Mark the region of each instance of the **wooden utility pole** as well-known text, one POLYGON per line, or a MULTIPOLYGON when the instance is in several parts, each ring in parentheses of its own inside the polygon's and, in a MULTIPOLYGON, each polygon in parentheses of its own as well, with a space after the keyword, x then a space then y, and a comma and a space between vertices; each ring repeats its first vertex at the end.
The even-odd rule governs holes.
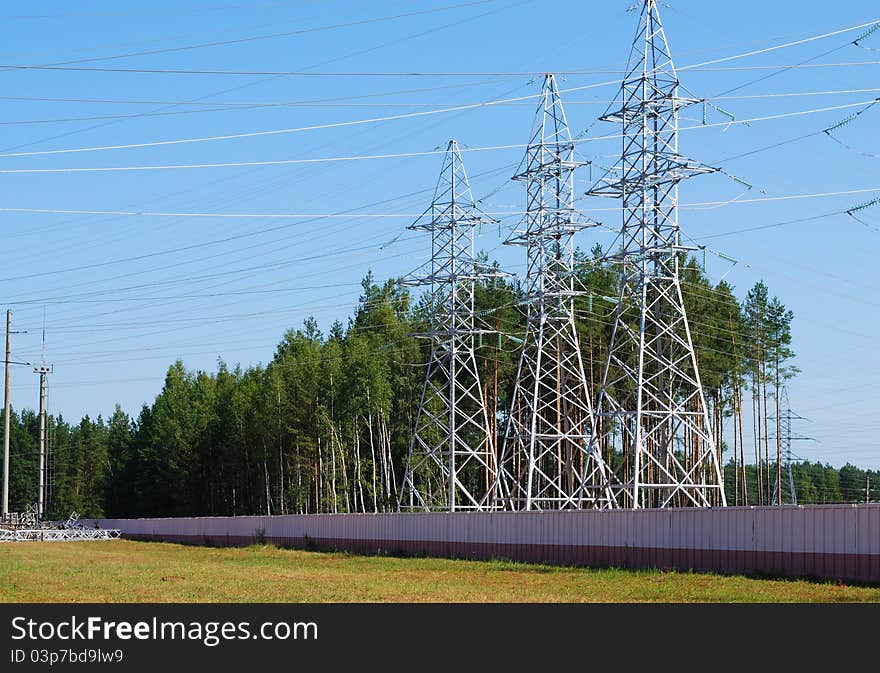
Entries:
POLYGON ((9 462, 10 440, 10 377, 11 355, 11 323, 12 315, 11 310, 7 310, 6 331, 5 387, 4 410, 4 431, 3 474, 2 497, 2 515, 4 519, 9 513, 8 501, 9 489, 9 462))

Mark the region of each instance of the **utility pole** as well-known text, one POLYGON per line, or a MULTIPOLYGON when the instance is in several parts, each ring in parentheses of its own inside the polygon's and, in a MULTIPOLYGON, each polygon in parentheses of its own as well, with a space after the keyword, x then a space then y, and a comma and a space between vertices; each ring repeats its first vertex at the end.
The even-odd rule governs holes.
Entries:
POLYGON ((9 507, 8 503, 10 478, 9 471, 10 449, 11 379, 11 365, 30 365, 26 362, 13 362, 11 358, 11 334, 27 333, 23 331, 11 331, 12 315, 11 310, 7 310, 6 331, 5 385, 4 408, 4 433, 2 507, 2 518, 5 519, 9 514, 9 507))
POLYGON ((697 248, 682 246, 678 218, 678 183, 688 177, 715 171, 678 154, 678 110, 701 101, 679 96, 679 82, 655 0, 644 0, 621 90, 618 110, 600 118, 622 125, 622 152, 620 164, 587 193, 622 199, 623 222, 615 250, 605 261, 620 266, 622 278, 611 340, 596 411, 607 442, 619 458, 615 489, 619 506, 629 508, 695 507, 726 506, 720 456, 713 436, 681 288, 679 268, 688 252, 697 248))
POLYGON ((9 514, 8 500, 9 492, 10 413, 10 395, 11 381, 10 377, 11 355, 11 328, 12 314, 11 310, 7 310, 6 329, 5 387, 4 406, 4 428, 3 459, 2 516, 4 520, 9 514))
POLYGON ((34 368, 34 372, 40 375, 39 422, 39 439, 38 488, 37 511, 38 516, 41 520, 45 512, 46 498, 46 425, 47 381, 47 375, 52 372, 52 367, 47 365, 45 359, 45 331, 43 331, 41 364, 34 368))
POLYGON ((432 238, 432 256, 425 268, 402 282, 406 285, 427 285, 431 286, 429 331, 415 335, 430 340, 431 351, 397 508, 418 511, 473 511, 499 509, 502 505, 495 447, 476 359, 474 337, 491 332, 475 326, 474 285, 478 280, 502 276, 501 272, 486 268, 474 257, 474 230, 480 223, 491 220, 480 214, 475 205, 457 142, 451 139, 448 145, 432 204, 408 229, 430 233, 432 238))
POLYGON ((527 153, 514 179, 525 183, 527 195, 526 213, 521 224, 505 242, 527 248, 526 292, 522 300, 526 307, 526 326, 504 438, 502 454, 504 482, 510 489, 506 496, 510 509, 549 510, 615 507, 609 481, 611 473, 600 452, 596 434, 595 419, 574 316, 574 297, 585 293, 575 288, 574 234, 596 223, 577 218, 574 203, 574 173, 579 164, 574 159, 574 146, 554 75, 546 75, 527 153))

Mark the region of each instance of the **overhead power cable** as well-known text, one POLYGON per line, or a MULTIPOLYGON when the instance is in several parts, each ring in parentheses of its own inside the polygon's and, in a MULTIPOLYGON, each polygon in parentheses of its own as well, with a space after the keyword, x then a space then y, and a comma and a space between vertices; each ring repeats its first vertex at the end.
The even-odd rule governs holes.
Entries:
MULTIPOLYGON (((202 107, 197 109, 139 113, 34 119, 23 119, 0 121, 0 126, 34 125, 109 120, 118 120, 153 117, 175 116, 260 109, 264 110, 284 107, 319 108, 426 108, 433 108, 429 115, 447 111, 440 108, 449 108, 453 110, 463 110, 486 106, 486 103, 454 102, 362 102, 358 103, 346 102, 293 102, 240 103, 210 103, 211 107, 202 107)), ((880 88, 864 88, 858 89, 799 92, 787 92, 734 96, 721 96, 713 98, 703 98, 707 102, 713 100, 761 100, 783 98, 839 95, 880 92, 880 88)), ((566 107, 589 105, 605 105, 614 101, 592 100, 566 100, 566 107)), ((529 106, 530 104, 521 100, 492 102, 492 106, 529 106)), ((31 99, 0 97, 0 100, 47 100, 45 99, 31 99)), ((184 101, 162 103, 169 106, 189 104, 184 101)), ((80 100, 73 99, 66 102, 91 102, 85 99, 80 100)), ((144 104, 161 104, 153 101, 139 101, 144 104)))
POLYGON ((840 215, 844 215, 848 214, 848 210, 840 210, 801 218, 797 218, 769 224, 750 227, 724 232, 695 237, 695 240, 704 240, 769 229, 794 224, 814 221, 840 215))
MULTIPOLYGON (((367 72, 363 71, 260 71, 204 70, 132 68, 66 67, 5 64, 0 64, 0 70, 32 70, 154 74, 251 76, 268 77, 368 77, 372 78, 415 77, 511 77, 516 78, 541 76, 545 72, 541 71, 437 71, 430 72, 402 71, 367 72)), ((851 67, 879 65, 880 61, 876 60, 821 63, 803 63, 746 66, 693 68, 690 72, 727 72, 851 67)), ((627 71, 611 69, 576 70, 556 69, 553 74, 564 76, 625 74, 627 71)))
MULTIPOLYGON (((270 136, 375 123, 461 111, 507 104, 513 102, 538 99, 542 94, 530 94, 513 98, 486 101, 433 110, 415 112, 364 119, 271 130, 222 135, 127 144, 23 152, 3 153, 0 157, 24 157, 141 148, 195 143, 270 136)), ((613 84, 609 82, 571 88, 565 91, 572 92, 613 84)))
POLYGON ((875 19, 871 21, 854 26, 850 26, 845 28, 806 38, 748 52, 732 56, 716 59, 678 68, 678 72, 696 69, 702 67, 741 58, 744 58, 798 45, 805 44, 814 41, 838 35, 868 27, 873 27, 880 26, 880 21, 875 19))
MULTIPOLYGON (((1 101, 133 105, 170 105, 179 106, 188 105, 206 107, 222 106, 231 110, 264 107, 342 107, 425 106, 444 107, 474 104, 471 102, 458 102, 450 103, 415 101, 402 102, 352 103, 352 101, 368 98, 378 98, 413 93, 431 92, 485 85, 491 79, 486 82, 468 83, 392 91, 369 94, 301 100, 275 101, 210 101, 96 98, 68 98, 21 96, 0 96, 1 101)), ((851 89, 781 92, 770 92, 758 94, 729 96, 705 97, 704 100, 739 100, 834 95, 878 92, 880 88, 858 88, 851 89)), ((611 104, 615 100, 575 100, 568 98, 565 105, 590 104, 611 104)), ((145 113, 145 116, 156 116, 161 113, 145 113)), ((1 123, 31 123, 26 121, 1 123)))
MULTIPOLYGON (((172 212, 150 211, 52 209, 0 207, 0 212, 38 214, 52 214, 75 215, 155 217, 171 218, 268 219, 386 219, 419 217, 422 213, 418 212, 386 213, 359 213, 352 211, 341 213, 240 213, 206 212, 172 212)), ((749 199, 740 198, 717 201, 694 202, 680 204, 679 208, 698 208, 780 201, 807 199, 880 192, 880 186, 847 190, 757 197, 749 199)), ((509 217, 522 215, 525 211, 494 211, 488 210, 483 213, 492 217, 509 217)), ((215 242, 224 242, 276 230, 268 229, 216 240, 215 242)), ((603 208, 582 208, 578 212, 619 212, 621 207, 605 207, 603 208)), ((187 248, 175 248, 174 251, 182 250, 187 248)))
MULTIPOLYGON (((397 44, 414 38, 420 37, 478 19, 500 11, 503 7, 494 9, 460 20, 416 33, 401 36, 374 46, 325 59, 304 68, 304 70, 309 71, 326 65, 357 56, 361 56, 393 44, 397 44)), ((119 122, 121 120, 108 120, 95 125, 23 144, 7 149, 7 151, 30 146, 111 125, 119 122)), ((213 92, 194 99, 199 101, 240 90, 275 78, 270 76, 259 80, 213 92)), ((151 112, 160 112, 170 106, 165 106, 151 112)), ((515 6, 532 0, 523 0, 515 6)))
POLYGON ((368 18, 355 21, 305 28, 289 31, 225 40, 208 42, 191 45, 125 53, 59 62, 38 67, 52 67, 113 60, 143 56, 154 55, 245 43, 300 35, 317 32, 322 32, 344 28, 366 25, 416 16, 492 3, 495 0, 474 0, 470 2, 425 9, 385 16, 368 18))
POLYGON ((291 105, 341 102, 389 96, 397 96, 416 93, 424 93, 481 86, 491 83, 494 80, 488 79, 483 81, 469 82, 423 87, 400 89, 363 94, 328 97, 304 100, 284 101, 230 101, 226 102, 216 101, 205 101, 201 99, 181 100, 169 100, 102 98, 39 97, 7 96, 0 96, 0 100, 39 102, 83 103, 95 104, 154 105, 179 106, 183 105, 206 106, 224 105, 233 106, 245 106, 269 104, 276 105, 291 105))
MULTIPOLYGON (((0 173, 7 174, 101 172, 147 171, 256 166, 308 164, 315 163, 422 157, 443 154, 441 149, 423 151, 369 155, 258 161, 160 165, 92 167, 33 168, 27 169, 0 169, 0 173)), ((80 148, 29 153, 0 154, 0 157, 27 156, 112 149, 119 149, 125 147, 141 147, 237 138, 293 132, 307 128, 289 129, 195 139, 187 139, 122 146, 87 148, 80 148)), ((682 128, 678 131, 684 131, 744 124, 795 117, 868 105, 876 102, 872 100, 793 112, 769 115, 747 119, 737 119, 682 128)), ((525 148, 523 143, 506 145, 462 148, 461 152, 481 152, 525 148)), ((622 138, 620 134, 575 139, 572 143, 583 143, 622 138)))
MULTIPOLYGON (((257 76, 405 76, 512 76, 516 77, 542 75, 544 72, 507 72, 485 73, 463 72, 349 72, 343 73, 304 71, 245 71, 87 67, 76 67, 74 64, 110 60, 246 42, 369 23, 487 3, 494 0, 477 0, 469 3, 418 11, 387 17, 376 17, 359 21, 280 33, 157 50, 121 54, 42 65, 8 64, 0 65, 0 69, 13 70, 46 70, 177 74, 257 76)), ((848 44, 856 44, 880 25, 880 21, 876 20, 782 44, 682 67, 680 71, 706 69, 709 65, 735 60, 799 45, 869 27, 869 31, 848 44)), ((556 75, 566 75, 608 73, 624 74, 624 71, 557 70, 556 75)), ((751 68, 780 69, 786 70, 804 65, 808 62, 787 66, 755 66, 751 68)), ((844 65, 855 65, 859 62, 844 65)))

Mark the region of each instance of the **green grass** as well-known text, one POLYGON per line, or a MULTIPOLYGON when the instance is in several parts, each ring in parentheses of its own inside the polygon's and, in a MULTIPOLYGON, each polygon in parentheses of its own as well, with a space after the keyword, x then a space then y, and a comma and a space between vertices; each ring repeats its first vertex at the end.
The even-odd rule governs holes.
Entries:
POLYGON ((241 548, 208 548, 121 540, 106 542, 60 543, 7 543, 0 545, 0 602, 510 602, 846 602, 865 601, 880 602, 880 588, 846 586, 837 584, 660 571, 601 570, 531 565, 499 561, 486 562, 423 558, 397 558, 286 550, 268 546, 241 548))

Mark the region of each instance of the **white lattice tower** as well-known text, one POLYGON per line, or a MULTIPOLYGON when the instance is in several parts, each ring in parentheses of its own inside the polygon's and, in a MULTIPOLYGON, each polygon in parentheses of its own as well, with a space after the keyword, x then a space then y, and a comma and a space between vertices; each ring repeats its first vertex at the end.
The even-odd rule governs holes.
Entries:
MULTIPOLYGON (((779 484, 775 482, 770 502, 777 505, 788 504, 797 505, 797 497, 792 468, 792 441, 815 441, 815 439, 793 432, 793 420, 808 420, 791 409, 786 385, 782 387, 782 401, 779 419, 779 424, 782 459, 782 469, 785 473, 787 484, 782 485, 782 497, 778 499, 779 484)), ((776 439, 776 436, 771 436, 770 439, 776 439)))
POLYGON ((477 211, 457 143, 453 139, 448 145, 432 205, 409 229, 430 232, 432 237, 432 257, 426 273, 413 275, 405 284, 431 286, 430 330, 417 335, 430 340, 431 351, 399 501, 400 509, 435 511, 483 510, 500 508, 499 471, 474 349, 474 336, 487 331, 475 327, 474 306, 474 285, 477 280, 500 274, 481 267, 474 257, 474 228, 484 220, 477 211))
POLYGON ((620 108, 602 119, 622 124, 623 146, 621 164, 588 193, 621 198, 623 218, 619 250, 607 260, 620 265, 621 287, 607 363, 597 405, 597 428, 602 438, 602 453, 615 462, 616 500, 623 508, 726 505, 719 455, 714 441, 682 295, 679 266, 690 248, 681 245, 678 218, 678 184, 685 177, 714 170, 681 157, 678 150, 678 110, 698 100, 680 97, 678 80, 655 0, 645 0, 620 93, 620 108))
POLYGON ((574 275, 574 234, 591 223, 577 219, 574 206, 574 147, 554 75, 547 74, 543 86, 542 97, 523 165, 514 179, 527 183, 527 207, 523 222, 506 243, 527 247, 527 269, 524 301, 527 314, 526 329, 506 426, 502 453, 505 496, 509 508, 534 510, 613 507, 608 470, 596 448, 591 397, 585 374, 574 315, 575 280, 574 275))

